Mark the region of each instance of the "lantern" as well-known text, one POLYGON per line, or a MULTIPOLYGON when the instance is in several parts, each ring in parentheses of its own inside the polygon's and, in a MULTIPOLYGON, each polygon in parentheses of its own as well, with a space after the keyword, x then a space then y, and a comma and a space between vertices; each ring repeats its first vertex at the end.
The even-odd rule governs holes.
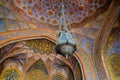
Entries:
POLYGON ((73 54, 76 50, 76 44, 73 38, 72 34, 68 29, 66 25, 66 22, 64 12, 64 5, 62 5, 62 16, 61 16, 63 21, 59 22, 62 23, 63 26, 63 28, 61 28, 61 24, 59 26, 60 28, 58 29, 60 29, 58 37, 58 40, 55 47, 57 55, 58 54, 60 54, 66 57, 67 59, 68 56, 73 54), (61 22, 65 22, 63 23, 61 22))

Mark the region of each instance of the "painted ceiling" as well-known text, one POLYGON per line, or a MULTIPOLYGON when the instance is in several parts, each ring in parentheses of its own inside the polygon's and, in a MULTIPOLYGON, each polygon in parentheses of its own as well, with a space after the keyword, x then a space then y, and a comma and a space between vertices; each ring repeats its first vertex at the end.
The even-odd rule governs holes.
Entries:
MULTIPOLYGON (((55 26, 59 25, 59 22, 61 18, 61 12, 62 0, 0 0, 0 20, 2 29, 0 29, 1 32, 8 30, 17 30, 21 29, 34 28, 42 26, 50 25, 55 26), (45 23, 47 25, 41 25, 45 23), (7 26, 10 26, 8 29, 7 26), (6 27, 3 27, 4 26, 6 27)), ((101 9, 107 1, 108 0, 63 0, 65 7, 65 16, 67 25, 69 25, 73 24, 72 26, 74 27, 78 26, 84 22, 82 21, 86 22, 86 20, 92 20, 90 19, 95 18, 91 16, 95 16, 100 13, 101 9), (75 23, 79 24, 78 25, 74 25, 74 22, 75 23)))
MULTIPOLYGON (((8 44, 13 41, 13 42, 18 40, 18 39, 22 40, 22 39, 30 37, 30 39, 36 37, 42 37, 39 35, 47 35, 48 38, 52 37, 51 38, 56 40, 57 30, 59 23, 61 15, 61 10, 62 0, 4 0, 0 0, 0 47, 4 46, 3 44, 7 45, 8 44)), ((97 39, 97 36, 100 30, 101 24, 104 23, 105 16, 109 14, 108 11, 107 12, 110 2, 113 0, 63 0, 64 1, 65 9, 65 14, 66 22, 68 26, 70 25, 72 26, 73 36, 80 50, 77 50, 84 59, 85 65, 88 71, 87 73, 90 74, 89 76, 90 80, 92 77, 93 79, 91 66, 88 65, 93 63, 89 63, 89 62, 93 57, 93 51, 96 39, 97 39), (88 57, 87 58, 85 57, 86 53, 88 57)), ((120 40, 117 39, 115 43, 113 44, 112 49, 111 49, 108 51, 110 55, 114 53, 120 53, 119 45, 120 41, 120 40)), ((26 45, 30 47, 30 48, 35 47, 37 46, 33 44, 32 45, 32 40, 31 43, 26 45)), ((36 48, 32 50, 34 51, 38 51, 42 48, 36 48)), ((38 45, 42 46, 39 44, 38 44, 38 45)), ((98 64, 100 64, 99 61, 98 64)))
MULTIPOLYGON (((61 16, 61 12, 62 0, 14 0, 15 5, 22 10, 30 17, 35 19, 39 21, 43 21, 54 25, 59 24, 59 21, 61 16)), ((102 6, 103 6, 106 0, 63 0, 65 7, 65 13, 66 21, 68 24, 82 22, 85 18, 95 14, 96 10, 102 6)))
MULTIPOLYGON (((54 26, 57 25, 58 26, 61 15, 61 10, 62 0, 0 0, 0 32, 7 32, 6 34, 2 34, 0 38, 1 42, 3 44, 2 42, 7 41, 7 39, 10 39, 10 42, 13 38, 15 40, 19 38, 24 38, 30 36, 30 37, 34 35, 34 36, 38 35, 39 36, 41 34, 48 35, 56 37, 57 33, 57 28, 59 28, 54 26), (44 30, 45 28, 45 32, 44 30), (38 28, 40 29, 37 29, 38 28), (33 31, 30 31, 31 30, 33 31)), ((106 8, 103 8, 108 0, 63 0, 65 7, 65 12, 66 22, 73 27, 73 31, 74 35, 73 36, 77 43, 84 51, 90 55, 92 55, 92 52, 94 44, 95 39, 101 24, 103 20, 106 13, 102 12, 104 14, 98 15, 100 12, 102 7, 102 11, 106 8), (81 27, 81 24, 84 23, 84 20, 89 20, 93 16, 97 15, 95 16, 97 16, 95 20, 96 21, 88 21, 85 25, 81 27)), ((109 6, 108 4, 107 6, 109 6)))
MULTIPOLYGON (((6 41, 6 39, 14 39, 20 37, 21 39, 23 35, 24 36, 28 37, 28 35, 32 36, 32 34, 35 36, 39 34, 43 34, 44 33, 45 35, 48 34, 51 36, 55 36, 56 38, 57 32, 57 28, 53 26, 59 24, 59 22, 61 14, 61 10, 62 0, 0 0, 0 32, 8 32, 8 34, 3 35, 2 34, 0 38, 1 42, 4 41, 6 41), (22 32, 15 32, 19 30, 23 30, 22 32), (41 28, 47 29, 45 31, 42 29, 41 28), (36 28, 40 28, 40 32, 38 29, 36 28), (31 31, 33 32, 29 31, 30 29, 34 31, 31 31), (27 30, 28 28, 28 31, 23 31, 26 30, 27 30), (35 30, 33 29, 34 27, 35 29, 35 30), (10 31, 15 31, 13 32, 10 31), (52 31, 53 30, 55 31, 52 31), (10 32, 12 33, 9 33, 10 32)), ((79 45, 84 51, 90 55, 92 55, 92 52, 94 44, 95 39, 98 31, 105 15, 105 13, 98 16, 95 21, 91 22, 91 21, 86 23, 85 25, 81 27, 80 25, 82 24, 84 20, 90 18, 90 16, 96 15, 99 11, 101 7, 103 7, 107 0, 63 0, 64 2, 65 8, 65 12, 66 22, 72 26, 73 27, 74 38, 79 45)))

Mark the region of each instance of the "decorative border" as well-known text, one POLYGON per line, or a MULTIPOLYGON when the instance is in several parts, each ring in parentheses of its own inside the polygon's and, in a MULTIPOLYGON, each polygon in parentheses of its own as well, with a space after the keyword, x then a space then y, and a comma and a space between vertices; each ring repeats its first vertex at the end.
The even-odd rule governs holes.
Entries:
POLYGON ((92 61, 90 57, 78 46, 78 50, 79 49, 74 55, 75 57, 78 61, 82 71, 82 75, 84 78, 84 80, 97 80, 97 74, 95 73, 95 69, 93 63, 92 65, 92 61), (79 50, 80 50, 80 51, 79 52, 79 50), (81 51, 82 51, 82 52, 81 53, 81 51))
POLYGON ((53 41, 54 43, 56 40, 56 34, 55 36, 56 33, 51 31, 48 29, 39 28, 37 29, 33 29, 19 30, 7 32, 4 32, 0 34, 0 48, 8 44, 19 41, 24 40, 32 39, 37 38, 43 37, 47 37, 53 41))
POLYGON ((93 54, 93 58, 95 66, 96 67, 98 76, 100 80, 109 80, 109 76, 106 66, 104 58, 104 54, 103 51, 105 47, 107 40, 108 36, 110 32, 117 17, 119 12, 119 5, 116 5, 114 1, 113 0, 108 11, 107 10, 107 14, 104 19, 102 25, 101 23, 101 27, 97 35, 95 42, 93 52, 94 50, 93 54))

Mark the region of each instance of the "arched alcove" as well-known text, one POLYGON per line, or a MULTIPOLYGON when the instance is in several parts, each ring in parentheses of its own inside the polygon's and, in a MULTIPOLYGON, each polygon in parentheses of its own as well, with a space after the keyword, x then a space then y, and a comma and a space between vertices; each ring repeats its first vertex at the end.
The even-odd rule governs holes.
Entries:
POLYGON ((48 72, 46 67, 45 66, 44 62, 40 59, 38 60, 31 66, 29 68, 27 71, 28 72, 35 69, 43 71, 47 76, 48 74, 48 72))
POLYGON ((38 60, 31 66, 29 68, 25 74, 25 79, 28 80, 43 80, 41 79, 46 80, 48 80, 48 71, 44 63, 40 58, 39 60, 38 60))
MULTIPOLYGON (((10 44, 6 45, 6 46, 1 48, 1 55, 2 53, 4 54, 2 59, 1 62, 1 63, 6 59, 10 57, 14 57, 18 59, 20 62, 23 68, 23 74, 26 80, 27 80, 27 79, 26 75, 31 77, 31 79, 35 79, 38 77, 36 76, 44 75, 40 78, 44 78, 43 77, 47 80, 49 80, 48 78, 52 79, 50 75, 53 65, 52 65, 54 61, 58 59, 59 60, 64 63, 67 67, 68 70, 63 69, 63 70, 63 71, 59 73, 63 75, 64 75, 65 79, 71 80, 78 79, 77 75, 79 75, 80 78, 82 76, 82 78, 84 77, 82 71, 82 66, 80 66, 81 61, 78 61, 80 60, 75 58, 77 57, 72 57, 71 59, 71 57, 67 60, 63 57, 58 58, 54 50, 55 42, 52 40, 48 38, 43 37, 41 38, 37 38, 39 37, 32 39, 24 39, 26 40, 21 39, 20 41, 16 42, 16 40, 13 44, 13 42, 10 44), (31 75, 35 75, 35 77, 34 77, 31 75), (34 73, 36 74, 33 74, 34 73)), ((54 69, 53 71, 55 71, 55 75, 61 69, 63 68, 60 68, 59 66, 61 65, 57 65, 58 67, 58 70, 56 68, 56 72, 54 69)), ((78 78, 81 80, 83 80, 84 79, 78 78)))
POLYGON ((120 68, 119 70, 120 64, 120 23, 119 25, 120 20, 120 12, 118 12, 119 14, 118 14, 113 26, 112 27, 107 39, 107 41, 105 45, 105 48, 103 52, 104 53, 103 56, 105 60, 105 62, 107 73, 108 74, 110 79, 113 80, 119 80, 120 78, 119 74, 120 76, 120 68))
POLYGON ((2 72, 0 78, 0 80, 22 80, 23 78, 23 67, 19 60, 14 57, 10 57, 6 59, 0 64, 1 66, 2 64, 2 72))

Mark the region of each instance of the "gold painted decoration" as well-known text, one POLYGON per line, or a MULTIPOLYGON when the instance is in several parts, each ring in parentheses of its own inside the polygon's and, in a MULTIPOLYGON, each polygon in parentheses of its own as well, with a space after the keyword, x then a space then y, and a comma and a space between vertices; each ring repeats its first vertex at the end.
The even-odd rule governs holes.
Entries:
POLYGON ((106 58, 107 67, 111 78, 111 80, 120 80, 120 55, 118 54, 113 54, 109 56, 106 58))
POLYGON ((37 61, 32 65, 31 65, 27 71, 28 72, 35 70, 40 70, 46 74, 47 75, 48 75, 48 71, 46 67, 48 66, 45 66, 44 62, 40 59, 37 61))
POLYGON ((43 71, 36 69, 33 70, 26 73, 25 78, 24 80, 49 80, 47 75, 43 72, 43 71))
POLYGON ((88 50, 90 50, 92 46, 91 46, 89 42, 85 42, 87 43, 85 45, 88 50))
POLYGON ((30 49, 34 50, 34 52, 39 52, 41 54, 45 54, 49 55, 51 53, 56 53, 54 52, 54 48, 55 44, 52 42, 46 39, 37 39, 35 40, 31 40, 27 41, 27 46, 31 48, 30 49))
POLYGON ((22 72, 16 67, 11 67, 4 69, 2 72, 1 77, 0 75, 0 80, 22 80, 23 76, 22 77, 22 72))

